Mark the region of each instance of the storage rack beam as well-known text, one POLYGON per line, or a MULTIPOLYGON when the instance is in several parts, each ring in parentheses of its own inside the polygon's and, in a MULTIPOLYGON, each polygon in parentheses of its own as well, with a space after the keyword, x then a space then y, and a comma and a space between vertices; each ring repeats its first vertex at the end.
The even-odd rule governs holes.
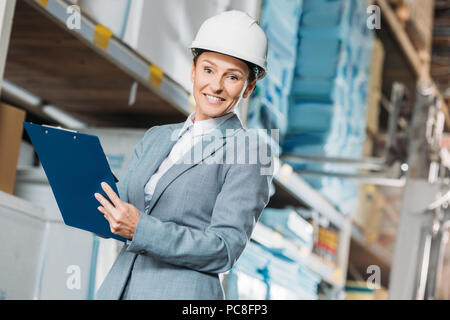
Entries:
MULTIPOLYGON (((347 218, 332 205, 324 196, 314 189, 297 174, 290 165, 281 163, 275 166, 281 168, 274 173, 274 181, 287 190, 291 195, 299 200, 299 201, 304 203, 312 209, 318 212, 330 220, 331 223, 340 229, 343 227, 347 218)), ((275 162, 281 162, 276 157, 275 162)))
POLYGON ((301 155, 289 153, 283 153, 280 159, 290 162, 296 163, 317 162, 332 163, 336 163, 344 165, 348 165, 362 169, 377 171, 386 170, 388 167, 385 162, 385 159, 379 158, 351 159, 353 158, 326 157, 319 156, 301 155))
POLYGON ((183 113, 190 113, 193 108, 190 104, 189 93, 182 87, 167 75, 157 66, 149 61, 112 34, 112 32, 105 27, 97 23, 87 15, 81 12, 81 24, 79 29, 71 29, 66 26, 66 22, 69 17, 68 8, 74 4, 64 0, 25 0, 30 4, 47 15, 72 34, 95 51, 153 92, 167 101, 177 109, 183 113))
POLYGON ((380 6, 382 14, 390 26, 391 30, 398 42, 407 59, 413 70, 419 79, 425 79, 429 80, 429 75, 417 52, 407 34, 395 14, 393 10, 390 6, 386 0, 376 0, 377 4, 380 6))
POLYGON ((405 179, 401 178, 397 179, 386 176, 385 175, 377 174, 355 173, 357 174, 349 173, 340 173, 325 171, 317 171, 306 170, 298 172, 302 176, 307 176, 314 177, 321 176, 336 177, 344 179, 349 179, 361 183, 366 184, 383 186, 392 187, 396 187, 400 188, 405 186, 405 179))

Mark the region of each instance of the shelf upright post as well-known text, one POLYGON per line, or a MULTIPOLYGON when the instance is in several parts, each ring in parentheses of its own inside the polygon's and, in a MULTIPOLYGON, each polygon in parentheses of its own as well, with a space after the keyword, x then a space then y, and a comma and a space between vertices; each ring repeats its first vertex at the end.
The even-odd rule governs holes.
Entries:
POLYGON ((440 189, 438 183, 429 183, 429 171, 430 167, 429 146, 426 135, 429 110, 433 102, 435 90, 433 84, 429 82, 418 82, 417 94, 409 136, 408 163, 408 170, 402 202, 400 217, 395 246, 389 286, 389 299, 404 300, 416 299, 421 267, 425 251, 423 235, 424 228, 430 225, 430 218, 425 214, 427 206, 435 201, 440 189))
POLYGON ((0 4, 0 95, 2 86, 4 72, 9 44, 9 41, 11 33, 12 26, 16 0, 9 0, 5 1, 1 1, 0 4))
POLYGON ((349 257, 351 237, 352 224, 351 219, 347 217, 344 221, 342 226, 339 232, 338 240, 337 257, 337 266, 340 273, 336 275, 336 279, 339 284, 339 288, 341 292, 337 292, 338 296, 336 297, 339 298, 342 291, 343 291, 345 286, 347 275, 349 257))

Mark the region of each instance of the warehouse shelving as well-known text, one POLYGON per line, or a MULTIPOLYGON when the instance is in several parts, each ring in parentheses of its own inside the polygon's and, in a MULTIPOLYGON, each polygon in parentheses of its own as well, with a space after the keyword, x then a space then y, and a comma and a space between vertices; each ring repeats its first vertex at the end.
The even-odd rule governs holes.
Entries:
MULTIPOLYGON (((415 248, 423 246, 421 232, 426 228, 426 224, 420 215, 411 214, 416 208, 422 206, 421 201, 425 207, 436 198, 436 185, 428 182, 428 166, 422 164, 419 158, 423 156, 423 160, 429 158, 432 151, 415 147, 413 142, 420 141, 424 137, 409 135, 408 162, 410 177, 406 182, 402 199, 401 218, 397 227, 396 239, 389 283, 389 294, 391 299, 410 299, 418 296, 415 288, 418 284, 416 269, 423 263, 421 253, 415 248)), ((425 98, 433 95, 433 99, 440 100, 440 110, 445 116, 446 127, 450 129, 450 120, 448 108, 430 74, 430 60, 431 53, 429 47, 422 48, 415 40, 416 36, 423 39, 423 43, 431 43, 433 24, 428 20, 428 24, 419 19, 415 21, 411 19, 410 24, 420 22, 416 25, 424 29, 425 38, 417 33, 411 33, 411 28, 404 24, 394 11, 386 0, 378 0, 374 2, 380 6, 383 19, 389 27, 389 36, 382 29, 380 32, 390 49, 389 62, 385 66, 390 77, 385 77, 384 82, 385 89, 391 85, 391 81, 399 81, 406 85, 411 96, 415 98, 412 110, 415 119, 420 117, 420 110, 425 110, 429 105, 425 98)), ((402 3, 424 16, 426 12, 433 12, 429 8, 418 11, 419 6, 435 6, 433 1, 406 1, 402 3)), ((412 121, 408 129, 412 132, 423 132, 426 125, 427 114, 418 121, 412 121)), ((425 145, 426 141, 422 141, 421 146, 425 145)))
POLYGON ((322 280, 334 286, 339 287, 343 286, 341 275, 341 270, 329 263, 325 263, 316 254, 309 252, 306 248, 298 246, 284 237, 279 233, 260 223, 256 225, 256 226, 252 235, 252 239, 269 248, 277 250, 284 255, 293 260, 300 262, 314 272, 321 276, 322 280))
MULTIPOLYGON (((66 27, 66 21, 68 17, 67 8, 73 4, 67 0, 25 0, 61 26, 68 32, 134 79, 182 113, 187 115, 194 110, 195 106, 189 93, 184 88, 169 77, 162 70, 112 34, 107 28, 98 24, 85 13, 81 13, 81 29, 70 29, 66 27)), ((306 207, 317 212, 327 219, 340 230, 339 239, 339 247, 337 259, 337 265, 334 269, 323 263, 318 256, 313 255, 303 256, 303 260, 307 266, 322 276, 323 280, 336 287, 343 287, 345 280, 351 232, 351 222, 349 218, 337 210, 324 196, 314 189, 292 170, 292 167, 276 158, 275 172, 274 177, 275 184, 284 190, 294 199, 306 207)), ((261 240, 261 234, 265 237, 277 237, 259 224, 255 235, 261 240)), ((290 242, 281 242, 284 247, 292 249, 290 242)))
MULTIPOLYGON (((381 40, 388 46, 390 54, 391 63, 385 64, 385 68, 390 74, 385 76, 388 80, 399 81, 409 84, 409 88, 411 93, 415 92, 417 83, 425 81, 433 85, 433 80, 430 76, 429 62, 414 45, 410 37, 392 8, 389 0, 376 0, 372 2, 381 8, 381 16, 386 26, 382 25, 382 30, 380 30, 381 40), (386 39, 388 33, 389 41, 384 42, 386 39), (397 70, 402 68, 401 72, 397 70), (408 68, 408 72, 404 71, 408 68)), ((370 265, 376 265, 381 268, 382 282, 384 286, 388 286, 393 259, 393 252, 382 246, 375 241, 369 241, 356 225, 352 223, 351 234, 351 245, 350 260, 358 262, 357 269, 361 272, 366 272, 366 268, 370 265)), ((450 128, 450 119, 448 108, 441 94, 436 90, 436 95, 441 101, 441 110, 445 116, 446 126, 450 128)), ((400 179, 397 187, 403 188, 406 183, 406 179, 400 179)), ((385 86, 389 86, 391 81, 386 81, 385 86)))
POLYGON ((279 163, 275 167, 281 168, 274 174, 274 180, 287 190, 294 197, 308 205, 312 209, 320 213, 330 220, 336 227, 342 229, 348 218, 340 212, 322 195, 302 179, 298 174, 294 172, 292 167, 289 164, 283 163, 278 159, 274 160, 279 163))
POLYGON ((356 254, 358 258, 356 268, 362 274, 367 275, 367 268, 371 265, 377 265, 380 269, 382 285, 386 287, 388 286, 389 279, 393 256, 392 253, 374 241, 369 241, 365 235, 359 230, 357 226, 352 225, 351 236, 351 251, 350 255, 356 254))
POLYGON ((392 260, 392 253, 391 253, 376 243, 370 243, 367 239, 356 226, 353 225, 351 233, 352 233, 352 239, 358 242, 362 246, 376 259, 383 262, 383 265, 388 266, 391 264, 392 260))
MULTIPOLYGON (((157 66, 146 59, 122 41, 113 35, 111 31, 96 22, 83 12, 80 16, 80 29, 66 29, 71 33, 105 58, 120 68, 126 73, 167 101, 174 107, 184 113, 190 113, 193 107, 190 103, 190 95, 184 88, 169 77, 157 66)), ((73 4, 68 1, 62 0, 27 0, 27 2, 42 10, 50 17, 65 26, 68 17, 67 8, 73 4)))
MULTIPOLYGON (((401 24, 387 0, 376 0, 375 3, 379 6, 384 17, 389 25, 390 29, 396 40, 400 48, 404 54, 415 75, 419 81, 426 81, 433 82, 430 76, 430 67, 429 65, 430 61, 423 60, 413 44, 406 31, 401 24)), ((445 116, 446 125, 450 128, 450 114, 442 94, 437 90, 437 95, 441 101, 441 109, 445 116)))

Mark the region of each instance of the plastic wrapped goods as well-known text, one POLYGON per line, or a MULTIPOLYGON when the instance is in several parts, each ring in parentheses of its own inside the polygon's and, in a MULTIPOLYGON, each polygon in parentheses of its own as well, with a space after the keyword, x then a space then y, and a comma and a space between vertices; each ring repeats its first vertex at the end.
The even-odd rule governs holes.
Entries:
POLYGON ((281 209, 265 208, 261 216, 260 221, 264 224, 281 233, 282 235, 291 240, 300 246, 310 251, 312 250, 313 242, 313 229, 312 225, 301 217, 292 209, 281 209))

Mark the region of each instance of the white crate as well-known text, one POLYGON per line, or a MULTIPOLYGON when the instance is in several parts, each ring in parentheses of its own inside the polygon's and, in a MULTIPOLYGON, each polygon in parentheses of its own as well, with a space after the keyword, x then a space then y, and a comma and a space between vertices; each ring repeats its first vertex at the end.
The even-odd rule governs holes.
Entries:
MULTIPOLYGON (((96 238, 93 234, 64 225, 62 217, 47 178, 41 166, 40 168, 23 168, 18 170, 16 178, 15 195, 45 209, 43 216, 43 226, 47 225, 45 245, 44 268, 41 273, 39 294, 35 298, 44 299, 82 299, 93 298, 95 293, 103 281, 113 264, 123 244, 117 240, 96 238), (66 283, 69 277, 70 266, 79 267, 81 278, 81 288, 72 290, 67 288, 66 283), (93 246, 95 240, 97 245, 93 246)), ((126 141, 132 145, 130 151, 125 146, 122 152, 130 156, 137 141, 143 136, 143 132, 130 130, 119 139, 117 135, 107 135, 104 130, 95 131, 107 140, 105 151, 110 150, 113 155, 120 151, 110 149, 116 140, 116 146, 127 145, 126 141), (128 141, 125 137, 129 137, 132 141, 128 141)))
POLYGON ((93 252, 94 234, 70 227, 58 222, 48 222, 47 227, 44 261, 44 266, 41 275, 39 293, 39 299, 44 300, 48 299, 55 300, 83 300, 89 298, 89 291, 94 284, 91 281, 91 271, 95 274, 95 270, 91 270, 92 258, 96 259, 96 252, 93 252))
POLYGON ((94 234, 66 226, 61 222, 50 220, 44 208, 19 198, 0 192, 0 224, 3 228, 0 237, 0 297, 4 299, 87 299, 90 290, 94 284, 91 280, 91 267, 92 257, 96 258, 96 252, 93 251, 94 234), (76 282, 80 287, 67 286, 68 280, 72 279, 76 278, 76 282))
POLYGON ((30 167, 26 168, 18 168, 16 175, 16 180, 14 192, 14 195, 20 198, 28 201, 45 209, 45 215, 47 220, 50 221, 62 222, 63 220, 57 204, 52 191, 48 182, 48 180, 42 167, 30 167))
POLYGON ((0 233, 0 296, 4 299, 37 299, 39 296, 39 290, 40 277, 43 267, 43 259, 46 222, 44 209, 25 201, 0 191, 0 225, 3 229, 0 233))

